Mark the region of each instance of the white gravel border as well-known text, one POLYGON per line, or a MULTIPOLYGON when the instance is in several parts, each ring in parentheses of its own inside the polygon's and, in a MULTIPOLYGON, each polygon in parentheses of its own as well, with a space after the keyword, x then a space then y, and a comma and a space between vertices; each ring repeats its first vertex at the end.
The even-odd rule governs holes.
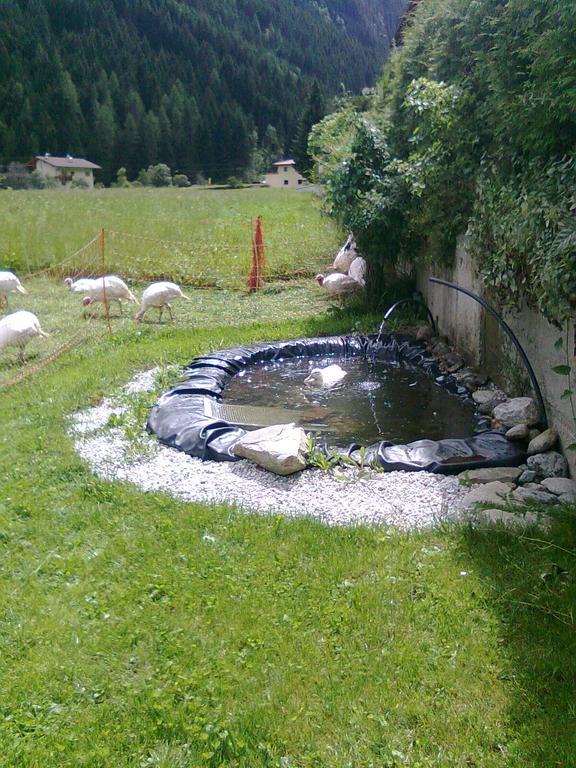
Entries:
MULTIPOLYGON (((233 462, 203 462, 161 445, 143 429, 137 444, 128 441, 121 427, 106 427, 110 416, 126 410, 117 396, 105 399, 101 404, 72 416, 70 430, 78 453, 99 477, 108 480, 130 482, 145 491, 163 491, 186 501, 206 503, 232 503, 247 512, 284 515, 290 517, 311 517, 330 525, 391 525, 403 530, 434 526, 444 521, 455 520, 457 503, 467 492, 454 477, 445 477, 425 472, 377 472, 346 467, 329 472, 313 469, 285 477, 274 475, 247 461, 233 462)), ((128 394, 154 390, 157 368, 137 375, 119 394, 128 394)))

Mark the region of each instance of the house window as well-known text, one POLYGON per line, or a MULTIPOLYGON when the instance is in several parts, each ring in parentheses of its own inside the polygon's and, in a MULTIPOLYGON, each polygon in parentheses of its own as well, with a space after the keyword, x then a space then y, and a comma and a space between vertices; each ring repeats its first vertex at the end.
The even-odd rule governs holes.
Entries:
POLYGON ((289 185, 289 180, 287 179, 285 179, 283 183, 284 183, 285 186, 289 185))
POLYGON ((298 185, 301 185, 303 181, 302 179, 298 179, 298 185))
POLYGON ((284 167, 284 172, 287 173, 288 171, 288 167, 284 167))

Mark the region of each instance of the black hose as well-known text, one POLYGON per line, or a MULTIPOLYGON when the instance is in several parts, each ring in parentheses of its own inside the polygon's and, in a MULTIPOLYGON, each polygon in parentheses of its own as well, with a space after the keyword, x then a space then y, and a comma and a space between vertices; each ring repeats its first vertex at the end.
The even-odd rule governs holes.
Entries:
POLYGON ((415 303, 423 306, 427 313, 434 333, 436 333, 436 325, 434 319, 430 310, 423 300, 418 297, 410 297, 399 300, 390 307, 389 307, 384 316, 383 321, 384 322, 389 319, 389 318, 398 307, 407 303, 415 303))
POLYGON ((433 277, 429 277, 429 282, 446 286, 464 294, 476 301, 488 311, 496 320, 509 337, 519 354, 527 370, 531 382, 532 388, 538 402, 541 422, 545 429, 548 427, 548 423, 545 406, 541 390, 532 366, 524 350, 513 331, 503 318, 499 315, 493 307, 483 299, 469 290, 449 281, 433 277))

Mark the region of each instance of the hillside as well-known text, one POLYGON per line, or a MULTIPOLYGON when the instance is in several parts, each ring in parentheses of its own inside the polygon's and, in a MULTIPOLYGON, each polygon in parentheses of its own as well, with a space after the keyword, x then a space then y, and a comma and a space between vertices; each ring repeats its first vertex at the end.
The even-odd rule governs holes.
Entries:
POLYGON ((253 162, 255 149, 270 153, 290 147, 314 80, 318 81, 325 96, 331 96, 344 88, 354 91, 373 84, 386 55, 406 0, 5 0, 0 7, 0 162, 27 158, 36 153, 87 155, 105 167, 105 181, 120 164, 127 167, 129 176, 150 163, 164 162, 194 177, 198 173, 216 178, 239 173, 253 162))

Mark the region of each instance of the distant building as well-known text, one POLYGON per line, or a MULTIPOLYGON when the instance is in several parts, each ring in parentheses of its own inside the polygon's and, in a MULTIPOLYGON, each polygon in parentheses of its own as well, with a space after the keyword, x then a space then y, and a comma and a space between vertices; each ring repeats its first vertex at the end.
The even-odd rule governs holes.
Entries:
POLYGON ((305 178, 295 169, 295 162, 292 158, 273 163, 274 171, 265 175, 265 184, 270 187, 277 188, 296 188, 305 183, 305 178))
POLYGON ((29 164, 32 168, 37 171, 38 175, 48 180, 55 180, 65 186, 74 182, 85 183, 87 187, 93 188, 94 184, 94 180, 93 171, 101 169, 99 165, 84 159, 74 158, 69 155, 62 157, 52 156, 48 154, 36 156, 29 164))

